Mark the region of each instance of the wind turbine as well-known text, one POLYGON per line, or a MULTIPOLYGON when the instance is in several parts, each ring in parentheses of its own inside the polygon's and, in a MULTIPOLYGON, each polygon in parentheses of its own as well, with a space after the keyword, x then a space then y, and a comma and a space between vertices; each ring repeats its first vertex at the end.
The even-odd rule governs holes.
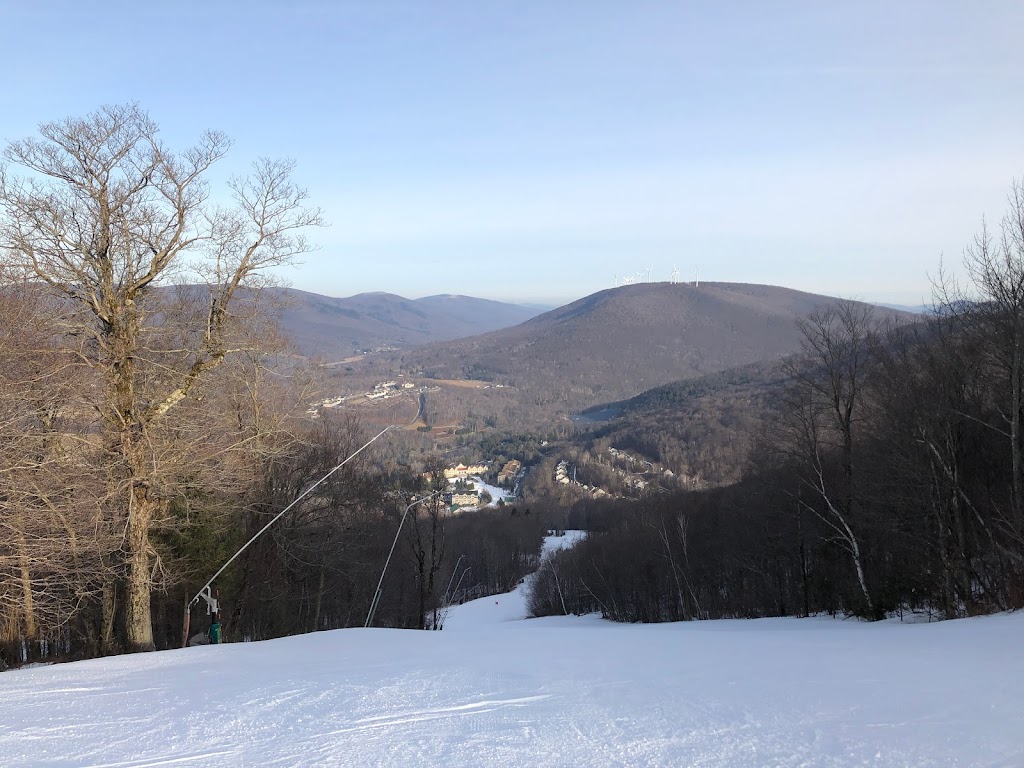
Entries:
POLYGON ((695 287, 699 287, 699 268, 695 268, 695 287))
POLYGON ((647 282, 650 283, 651 281, 651 272, 653 268, 652 266, 647 268, 647 282))
POLYGON ((679 273, 678 267, 673 266, 673 270, 671 274, 671 283, 675 284, 678 283, 679 273))

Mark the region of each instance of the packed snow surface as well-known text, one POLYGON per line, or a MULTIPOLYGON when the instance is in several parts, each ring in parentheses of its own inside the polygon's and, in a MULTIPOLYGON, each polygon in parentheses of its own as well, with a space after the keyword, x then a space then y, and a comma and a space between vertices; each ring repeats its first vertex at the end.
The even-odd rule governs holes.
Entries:
POLYGON ((26 669, 0 673, 0 766, 172 766, 729 766, 1024 766, 1024 613, 929 624, 865 623, 824 618, 717 621, 658 625, 616 625, 591 616, 527 619, 520 590, 453 608, 443 632, 349 629, 257 643, 211 646, 26 669))

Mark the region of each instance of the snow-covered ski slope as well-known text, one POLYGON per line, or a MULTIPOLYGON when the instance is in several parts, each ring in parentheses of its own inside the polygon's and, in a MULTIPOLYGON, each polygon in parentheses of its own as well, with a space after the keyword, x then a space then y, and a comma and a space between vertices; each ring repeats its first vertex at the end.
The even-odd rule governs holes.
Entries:
POLYGON ((616 625, 591 616, 523 620, 523 596, 518 592, 457 607, 442 632, 350 629, 258 643, 214 646, 27 669, 0 674, 0 766, 531 766, 815 766, 1024 766, 1024 613, 931 624, 865 623, 827 619, 723 621, 648 626, 616 625))

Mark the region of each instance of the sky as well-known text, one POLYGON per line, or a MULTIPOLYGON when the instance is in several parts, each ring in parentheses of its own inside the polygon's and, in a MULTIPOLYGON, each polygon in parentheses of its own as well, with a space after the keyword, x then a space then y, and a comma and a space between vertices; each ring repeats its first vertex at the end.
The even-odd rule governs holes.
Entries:
POLYGON ((40 122, 86 114, 103 104, 137 102, 159 123, 166 144, 184 149, 208 128, 226 132, 235 142, 217 174, 242 173, 257 156, 288 157, 330 226, 311 234, 320 248, 280 274, 295 287, 338 297, 379 290, 414 298, 443 292, 549 305, 578 298, 650 269, 651 280, 668 280, 675 267, 681 279, 767 283, 832 295, 903 304, 927 303, 941 261, 954 272, 983 219, 999 222, 1012 180, 1024 176, 1024 48, 1019 43, 1024 4, 1015 2, 708 3, 637 0, 465 0, 122 3, 0 1, 0 31, 5 61, 0 88, 0 143, 34 134, 40 122))

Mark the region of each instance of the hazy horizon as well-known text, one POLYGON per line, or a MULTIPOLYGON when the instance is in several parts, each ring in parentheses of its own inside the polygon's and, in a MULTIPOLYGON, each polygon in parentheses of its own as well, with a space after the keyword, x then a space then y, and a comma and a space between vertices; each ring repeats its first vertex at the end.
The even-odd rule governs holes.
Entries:
MULTIPOLYGON (((595 289, 592 293, 546 300, 523 297, 495 298, 483 295, 445 292, 439 293, 401 293, 386 289, 361 291, 354 293, 333 293, 293 284, 284 283, 284 287, 336 299, 345 299, 368 295, 391 295, 413 301, 426 298, 441 297, 466 298, 493 301, 538 308, 553 309, 572 303, 609 288, 625 286, 609 286, 595 289)), ((813 294, 860 301, 880 306, 911 311, 918 311, 931 305, 930 299, 915 303, 888 302, 863 296, 826 294, 813 291, 806 291, 813 294)), ((787 289, 791 287, 764 283, 753 283, 744 280, 728 281, 701 281, 705 285, 720 283, 763 285, 787 289)), ((694 281, 688 281, 680 279, 679 283, 692 285, 694 281)), ((670 282, 653 280, 651 284, 670 282)), ((646 282, 633 284, 642 286, 646 282)))

